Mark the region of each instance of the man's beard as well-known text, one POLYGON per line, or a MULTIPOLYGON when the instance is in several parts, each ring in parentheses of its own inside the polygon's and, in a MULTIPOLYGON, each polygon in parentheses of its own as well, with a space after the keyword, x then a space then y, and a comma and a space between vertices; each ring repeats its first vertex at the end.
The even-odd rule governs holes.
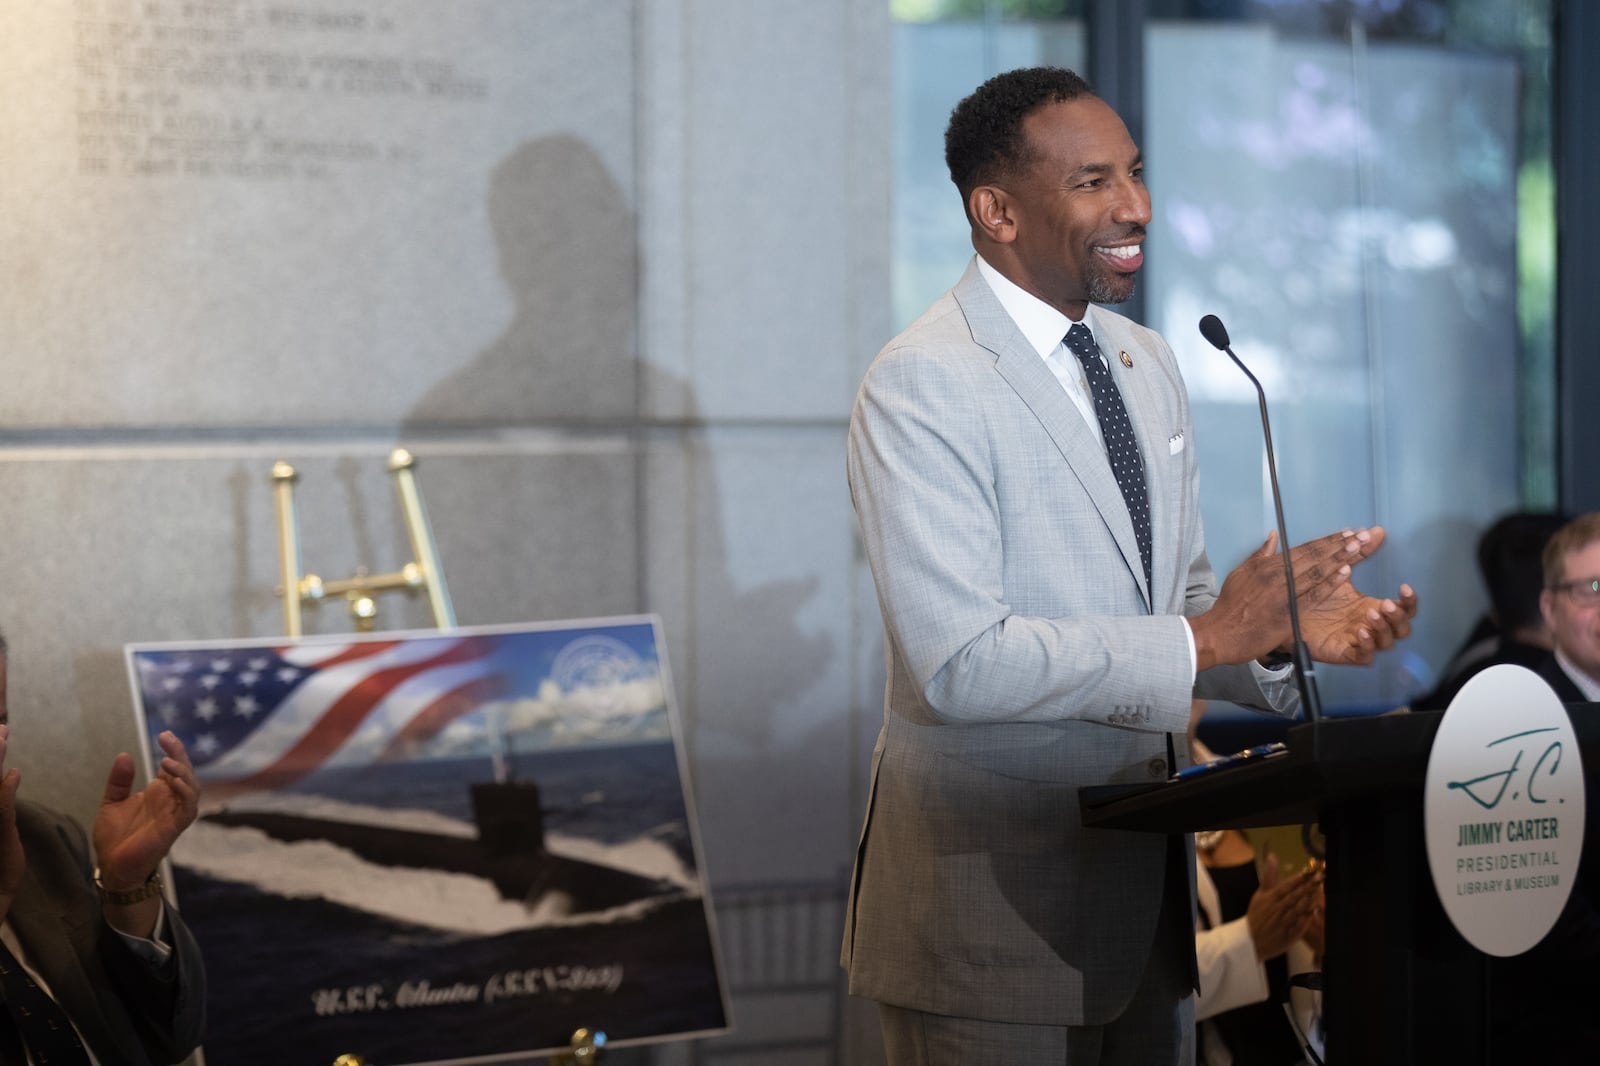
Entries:
POLYGON ((1087 279, 1089 301, 1098 304, 1117 304, 1130 299, 1134 292, 1136 274, 1123 274, 1103 269, 1091 271, 1087 279))

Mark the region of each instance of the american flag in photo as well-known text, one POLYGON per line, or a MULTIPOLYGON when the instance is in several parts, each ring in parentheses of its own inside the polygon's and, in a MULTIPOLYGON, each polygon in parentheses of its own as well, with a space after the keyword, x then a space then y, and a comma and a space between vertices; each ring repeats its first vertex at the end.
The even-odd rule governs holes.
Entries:
POLYGON ((405 755, 433 738, 449 723, 505 692, 506 680, 494 664, 495 639, 488 636, 434 637, 342 644, 140 651, 135 661, 149 733, 171 730, 185 743, 199 776, 213 795, 282 788, 324 765, 360 765, 405 755))

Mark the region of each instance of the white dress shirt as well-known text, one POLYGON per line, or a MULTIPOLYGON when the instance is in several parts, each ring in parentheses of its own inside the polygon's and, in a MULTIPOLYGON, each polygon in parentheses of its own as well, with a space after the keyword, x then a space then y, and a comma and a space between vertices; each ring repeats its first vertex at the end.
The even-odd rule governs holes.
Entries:
POLYGON ((1555 658, 1562 669, 1589 702, 1600 702, 1600 682, 1590 676, 1580 668, 1557 647, 1555 654, 1555 658))

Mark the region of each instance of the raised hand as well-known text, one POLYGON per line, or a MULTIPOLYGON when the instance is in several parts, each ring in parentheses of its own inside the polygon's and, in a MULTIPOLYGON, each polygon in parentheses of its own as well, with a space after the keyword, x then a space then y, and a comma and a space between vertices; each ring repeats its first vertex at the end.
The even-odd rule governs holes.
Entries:
POLYGON ((1305 872, 1285 880, 1280 880, 1278 858, 1270 852, 1266 856, 1260 885, 1249 901, 1247 909, 1248 924, 1258 960, 1265 961, 1283 953, 1296 941, 1303 937, 1315 919, 1320 893, 1320 876, 1305 872))
MULTIPOLYGON (((1195 639, 1198 665, 1202 669, 1220 663, 1241 663, 1264 656, 1291 643, 1287 587, 1282 556, 1278 554, 1276 533, 1271 533, 1263 544, 1227 576, 1211 609, 1189 620, 1195 639)), ((1338 602, 1341 586, 1348 586, 1351 567, 1372 553, 1382 542, 1382 531, 1361 530, 1332 534, 1295 547, 1290 553, 1298 601, 1332 605, 1338 602)))
POLYGON ((197 817, 200 787, 183 744, 171 731, 161 733, 157 740, 164 753, 157 776, 141 791, 133 793, 134 765, 130 754, 122 753, 115 758, 93 826, 93 841, 103 886, 116 892, 137 889, 155 872, 178 837, 197 817))
MULTIPOLYGON (((1351 584, 1351 569, 1378 550, 1386 538, 1382 527, 1337 532, 1296 546, 1289 553, 1304 638, 1313 658, 1326 663, 1366 665, 1381 651, 1408 635, 1417 609, 1417 596, 1409 586, 1403 584, 1396 599, 1380 599, 1363 594, 1351 584)), ((1264 544, 1226 577, 1212 610, 1191 619, 1199 666, 1243 662, 1291 647, 1292 637, 1287 608, 1287 586, 1275 534, 1269 534, 1264 544)))
MULTIPOLYGON (((1407 636, 1418 606, 1417 596, 1409 585, 1402 584, 1397 598, 1381 599, 1363 594, 1348 581, 1315 583, 1304 589, 1298 587, 1299 569, 1296 565, 1297 593, 1303 635, 1310 654, 1316 661, 1347 665, 1366 665, 1372 663, 1375 654, 1407 636)), ((1364 531, 1367 537, 1363 559, 1383 544, 1384 532, 1380 526, 1364 531)))

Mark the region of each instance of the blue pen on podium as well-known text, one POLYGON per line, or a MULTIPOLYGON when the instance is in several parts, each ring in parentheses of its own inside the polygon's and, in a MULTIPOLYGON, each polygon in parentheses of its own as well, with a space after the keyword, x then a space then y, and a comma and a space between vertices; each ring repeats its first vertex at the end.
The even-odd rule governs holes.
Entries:
POLYGON ((1193 764, 1183 768, 1172 776, 1172 780, 1183 780, 1230 767, 1259 761, 1287 753, 1289 749, 1285 743, 1278 741, 1254 746, 1231 755, 1193 764))

